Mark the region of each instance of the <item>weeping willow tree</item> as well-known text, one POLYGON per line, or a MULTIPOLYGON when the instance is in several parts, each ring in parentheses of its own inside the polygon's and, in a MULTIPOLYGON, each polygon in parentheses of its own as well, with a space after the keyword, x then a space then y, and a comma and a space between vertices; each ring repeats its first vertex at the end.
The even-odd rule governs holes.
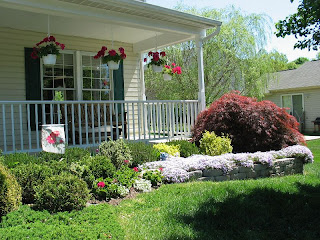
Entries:
MULTIPOLYGON (((269 73, 285 69, 285 66, 288 61, 284 55, 276 52, 267 53, 264 49, 271 34, 270 21, 268 16, 261 14, 245 14, 238 9, 231 7, 220 10, 198 10, 194 8, 186 8, 179 6, 178 10, 222 21, 223 23, 219 35, 210 40, 204 44, 204 73, 206 92, 206 103, 210 103, 230 90, 237 90, 246 95, 261 98, 264 92, 269 77, 269 73)), ((198 75, 197 54, 195 42, 191 41, 165 49, 169 62, 173 62, 182 67, 183 75, 175 76, 173 81, 164 82, 161 75, 154 73, 150 70, 146 71, 145 77, 146 81, 146 92, 148 99, 197 99, 198 93, 198 75)), ((214 30, 208 30, 207 35, 214 30)))

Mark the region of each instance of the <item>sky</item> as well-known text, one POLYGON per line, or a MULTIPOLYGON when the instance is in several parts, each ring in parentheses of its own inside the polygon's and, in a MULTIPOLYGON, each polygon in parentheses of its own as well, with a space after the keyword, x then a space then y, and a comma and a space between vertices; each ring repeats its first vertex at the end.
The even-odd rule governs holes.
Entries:
MULTIPOLYGON (((289 0, 270 0, 266 1, 260 0, 147 0, 147 4, 148 3, 160 6, 173 9, 178 3, 182 3, 183 5, 188 6, 200 8, 213 8, 217 9, 224 8, 228 6, 233 5, 248 14, 253 13, 262 13, 266 14, 271 17, 274 23, 280 20, 284 20, 288 16, 296 12, 299 4, 299 0, 295 0, 292 4, 289 0)), ((296 41, 297 41, 294 36, 287 36, 284 38, 278 38, 273 34, 266 48, 269 52, 274 49, 281 53, 284 53, 287 57, 290 62, 300 57, 306 57, 310 59, 310 60, 316 58, 317 52, 312 50, 310 52, 306 49, 302 50, 298 49, 292 49, 296 41)), ((273 23, 272 33, 276 31, 273 23)))

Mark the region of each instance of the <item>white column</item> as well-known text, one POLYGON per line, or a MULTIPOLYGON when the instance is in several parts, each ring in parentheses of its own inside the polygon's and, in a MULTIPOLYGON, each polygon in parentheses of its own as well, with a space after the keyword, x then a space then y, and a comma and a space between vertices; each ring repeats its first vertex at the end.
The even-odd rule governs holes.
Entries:
POLYGON ((145 101, 146 100, 145 89, 144 72, 144 55, 142 52, 140 55, 140 74, 141 90, 141 96, 143 101, 145 101))
POLYGON ((200 111, 204 110, 206 107, 205 93, 204 74, 203 52, 203 42, 201 37, 199 36, 196 40, 197 53, 198 65, 198 87, 199 85, 198 99, 200 103, 200 111))

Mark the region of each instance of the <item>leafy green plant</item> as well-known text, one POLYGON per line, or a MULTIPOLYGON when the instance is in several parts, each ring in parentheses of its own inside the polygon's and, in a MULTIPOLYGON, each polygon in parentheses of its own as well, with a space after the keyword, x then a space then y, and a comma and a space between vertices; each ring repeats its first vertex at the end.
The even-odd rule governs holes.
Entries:
POLYGON ((153 148, 157 149, 160 152, 164 152, 169 154, 173 156, 180 156, 180 152, 179 147, 178 145, 174 145, 170 146, 164 143, 161 143, 153 145, 153 148))
POLYGON ((34 203, 34 198, 35 194, 34 187, 40 185, 42 185, 45 179, 53 174, 53 172, 52 168, 44 164, 40 165, 42 164, 28 163, 30 164, 22 164, 18 166, 12 170, 18 182, 22 188, 22 202, 26 204, 33 203, 34 203))
POLYGON ((0 218, 10 212, 17 209, 20 206, 21 202, 21 188, 15 178, 6 167, 0 163, 0 218))
POLYGON ((107 200, 109 199, 118 197, 119 195, 117 189, 118 191, 118 186, 116 182, 114 179, 108 178, 102 179, 104 178, 99 178, 95 180, 92 188, 92 192, 95 198, 99 200, 107 200))
POLYGON ((200 151, 204 154, 212 156, 214 156, 232 152, 231 140, 226 136, 223 136, 219 137, 213 132, 211 132, 205 131, 200 142, 200 151))
POLYGON ((132 160, 131 152, 129 148, 122 139, 119 139, 115 141, 105 141, 100 144, 99 149, 99 155, 102 155, 108 157, 117 169, 119 169, 125 164, 129 164, 132 160))
POLYGON ((133 184, 137 178, 139 173, 130 168, 126 166, 122 166, 115 174, 115 178, 117 182, 121 185, 125 186, 128 188, 132 187, 133 184))
POLYGON ((152 186, 156 186, 162 183, 163 176, 162 175, 160 170, 148 170, 150 171, 145 171, 143 174, 143 179, 150 180, 152 185, 152 186))
POLYGON ((146 162, 150 162, 157 161, 159 160, 160 154, 159 150, 156 149, 150 144, 145 143, 141 142, 129 142, 125 143, 127 144, 131 152, 132 159, 131 166, 132 167, 137 167, 137 166, 146 162))
POLYGON ((195 144, 190 142, 186 140, 175 140, 165 143, 170 146, 179 146, 180 154, 181 157, 185 157, 185 158, 195 154, 199 154, 199 149, 195 144))
POLYGON ((35 201, 37 208, 42 210, 45 209, 51 212, 78 210, 84 208, 86 204, 90 197, 88 188, 86 183, 81 179, 71 174, 65 173, 59 175, 55 175, 49 178, 45 179, 42 185, 35 186, 35 201))

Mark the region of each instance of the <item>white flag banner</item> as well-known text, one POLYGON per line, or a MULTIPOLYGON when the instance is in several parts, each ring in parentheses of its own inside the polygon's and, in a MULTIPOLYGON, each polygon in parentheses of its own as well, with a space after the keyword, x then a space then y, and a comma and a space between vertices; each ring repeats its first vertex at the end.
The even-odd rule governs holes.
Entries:
POLYGON ((64 154, 65 152, 65 137, 64 124, 50 124, 46 125, 42 125, 42 147, 43 151, 55 153, 60 154, 64 154))

